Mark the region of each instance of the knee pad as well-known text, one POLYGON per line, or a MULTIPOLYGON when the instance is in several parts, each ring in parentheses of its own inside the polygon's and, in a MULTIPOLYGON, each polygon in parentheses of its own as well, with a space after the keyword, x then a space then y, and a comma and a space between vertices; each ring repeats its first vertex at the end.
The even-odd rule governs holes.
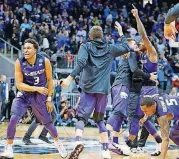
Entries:
POLYGON ((84 130, 85 125, 84 121, 80 120, 76 122, 76 129, 84 130))
POLYGON ((76 116, 78 117, 76 117, 78 121, 83 121, 85 125, 88 123, 88 119, 84 117, 76 116))
MULTIPOLYGON (((114 114, 112 114, 109 118, 107 122, 107 126, 108 125, 112 126, 112 129, 115 131, 119 132, 120 130, 121 125, 125 118, 122 116, 114 114)), ((110 130, 109 128, 108 130, 110 130)))
POLYGON ((155 137, 156 142, 158 143, 162 143, 162 138, 160 136, 156 136, 158 137, 155 137))
POLYGON ((129 129, 129 132, 132 136, 133 135, 137 136, 139 131, 139 119, 135 117, 134 117, 132 121, 129 129))

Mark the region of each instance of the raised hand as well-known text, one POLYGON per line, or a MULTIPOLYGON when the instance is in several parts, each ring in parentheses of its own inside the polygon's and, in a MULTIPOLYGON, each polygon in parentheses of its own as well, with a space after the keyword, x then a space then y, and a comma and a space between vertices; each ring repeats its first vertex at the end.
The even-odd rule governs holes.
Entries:
POLYGON ((175 40, 176 39, 176 35, 174 26, 173 26, 170 24, 165 24, 164 27, 164 35, 166 39, 171 40, 175 40))
POLYGON ((118 31, 119 35, 122 36, 123 34, 122 26, 121 26, 119 22, 115 21, 115 27, 118 31))
POLYGON ((134 9, 131 10, 132 13, 135 18, 139 17, 138 16, 138 10, 132 3, 132 5, 134 9))

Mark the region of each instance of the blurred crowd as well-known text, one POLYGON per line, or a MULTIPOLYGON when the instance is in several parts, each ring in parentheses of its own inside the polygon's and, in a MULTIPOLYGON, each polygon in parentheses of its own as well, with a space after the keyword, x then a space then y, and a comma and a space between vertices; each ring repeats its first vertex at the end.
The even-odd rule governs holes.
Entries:
MULTIPOLYGON (((109 40, 113 43, 117 43, 120 38, 117 31, 114 27, 114 22, 117 21, 122 25, 124 33, 127 38, 133 38, 139 43, 141 39, 136 28, 136 22, 131 13, 132 5, 133 4, 138 8, 140 17, 143 23, 148 35, 153 37, 157 43, 159 56, 159 63, 158 78, 160 91, 169 93, 172 88, 172 92, 176 92, 179 87, 179 55, 177 46, 165 39, 163 33, 163 29, 165 16, 169 8, 171 8, 174 4, 168 4, 167 2, 163 1, 154 0, 152 5, 149 1, 144 6, 142 1, 138 0, 113 0, 23 0, 0 0, 0 37, 6 40, 17 48, 21 49, 26 38, 33 38, 39 42, 40 48, 39 52, 47 56, 52 62, 52 64, 60 68, 73 68, 75 63, 75 55, 77 55, 80 44, 88 39, 88 33, 91 27, 95 25, 101 25, 104 31, 104 40, 109 40)), ((67 105, 69 106, 59 108, 58 112, 65 112, 66 108, 71 109, 69 104, 71 99, 66 98, 64 103, 61 94, 61 89, 57 86, 55 89, 55 94, 54 101, 56 105, 67 105)), ((117 71, 118 58, 115 58, 111 70, 113 73, 117 71)), ((73 111, 70 113, 63 113, 59 119, 61 121, 71 115, 70 120, 73 115, 73 111)), ((3 46, 1 43, 0 45, 1 49, 3 46)))

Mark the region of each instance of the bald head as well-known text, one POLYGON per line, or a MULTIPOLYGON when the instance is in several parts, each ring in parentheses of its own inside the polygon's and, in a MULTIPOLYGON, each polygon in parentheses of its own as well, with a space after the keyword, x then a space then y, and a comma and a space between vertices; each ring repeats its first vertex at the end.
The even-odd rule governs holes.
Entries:
POLYGON ((100 38, 101 40, 103 37, 103 31, 101 27, 99 26, 93 26, 90 30, 90 31, 89 35, 90 39, 100 38))
POLYGON ((6 76, 4 75, 0 75, 0 81, 2 82, 6 82, 6 76))

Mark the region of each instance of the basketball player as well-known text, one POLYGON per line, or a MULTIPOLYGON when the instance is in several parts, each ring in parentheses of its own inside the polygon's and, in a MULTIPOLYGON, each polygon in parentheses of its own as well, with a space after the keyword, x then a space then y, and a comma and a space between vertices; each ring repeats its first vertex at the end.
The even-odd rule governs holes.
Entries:
POLYGON ((130 55, 127 59, 121 58, 120 58, 118 66, 118 68, 115 80, 112 86, 111 93, 113 103, 112 112, 109 118, 108 118, 106 127, 110 133, 112 132, 113 141, 110 145, 110 150, 117 153, 122 153, 118 149, 118 137, 120 130, 121 125, 125 118, 127 118, 127 114, 129 101, 129 97, 128 95, 130 90, 132 78, 132 73, 139 77, 140 76, 145 79, 155 80, 157 79, 157 75, 152 73, 151 74, 142 72, 138 67, 137 64, 136 54, 135 54, 134 50, 139 50, 138 46, 135 40, 131 39, 128 39, 128 43, 129 47, 131 50, 130 55))
POLYGON ((50 112, 52 112, 53 106, 51 97, 53 92, 53 85, 52 72, 51 65, 49 60, 37 54, 38 48, 38 44, 35 40, 31 39, 27 39, 24 43, 24 57, 16 60, 15 67, 15 74, 16 86, 19 91, 16 97, 13 101, 12 105, 11 114, 12 115, 7 129, 7 144, 4 152, 0 156, 6 158, 14 158, 12 146, 16 130, 16 126, 19 120, 24 115, 26 111, 28 106, 31 106, 33 112, 36 117, 45 127, 49 132, 54 139, 54 144, 63 158, 67 157, 67 152, 63 146, 63 144, 59 141, 57 131, 55 127, 52 122, 50 112))
MULTIPOLYGON (((142 80, 135 76, 133 76, 133 82, 131 91, 130 95, 130 99, 132 99, 132 100, 129 105, 129 122, 130 126, 129 131, 130 134, 128 140, 126 141, 127 145, 132 146, 132 142, 136 137, 139 131, 139 121, 144 115, 140 108, 140 101, 143 96, 149 94, 149 95, 156 94, 158 93, 158 89, 156 85, 156 82, 149 80, 142 80), (139 95, 139 100, 138 98, 139 95)), ((144 72, 148 73, 157 72, 157 69, 158 57, 154 41, 150 37, 149 39, 147 35, 144 27, 140 19, 138 13, 138 11, 135 7, 132 11, 133 16, 136 18, 138 31, 140 36, 141 37, 143 42, 140 48, 140 50, 145 53, 143 53, 139 55, 139 61, 141 66, 138 68, 141 68, 144 72)), ((148 120, 144 125, 146 128, 155 139, 158 144, 159 142, 157 153, 158 151, 157 156, 160 152, 160 147, 162 140, 153 124, 148 120)))
MULTIPOLYGON (((30 139, 32 134, 40 123, 35 117, 34 119, 30 125, 27 131, 24 136, 22 141, 27 145, 34 145, 36 144, 32 143, 30 139)), ((46 128, 44 127, 40 134, 38 138, 43 141, 49 144, 53 144, 52 143, 47 137, 47 134, 48 132, 46 128)), ((57 113, 56 108, 53 103, 53 109, 51 113, 51 115, 53 123, 55 123, 57 117, 57 113)), ((39 53, 39 54, 44 57, 45 57, 50 60, 50 58, 46 53, 42 52, 39 53)))
POLYGON ((177 145, 179 146, 179 97, 177 96, 171 96, 166 94, 162 94, 162 95, 151 96, 147 96, 142 99, 141 104, 141 109, 146 115, 150 116, 154 114, 158 117, 157 118, 160 128, 162 137, 161 159, 165 159, 166 158, 167 150, 168 150, 169 138, 177 145), (173 120, 177 120, 177 121, 173 127, 171 129, 169 133, 170 125, 170 121, 173 120))
POLYGON ((175 40, 176 38, 176 34, 179 30, 179 24, 177 24, 177 21, 176 21, 179 16, 179 3, 177 3, 174 7, 169 10, 167 14, 165 19, 164 30, 164 35, 166 39, 175 40))
POLYGON ((84 147, 81 141, 80 141, 82 137, 85 125, 87 123, 88 119, 94 110, 93 116, 94 120, 98 126, 100 135, 100 140, 102 144, 102 157, 106 159, 111 159, 110 153, 108 149, 108 141, 109 143, 107 131, 103 119, 106 108, 107 102, 107 97, 110 91, 110 72, 113 58, 117 56, 123 55, 128 56, 129 49, 127 44, 127 40, 123 34, 121 25, 116 22, 116 27, 118 27, 120 38, 121 36, 121 45, 117 46, 102 40, 103 36, 103 32, 101 26, 93 26, 91 29, 89 34, 90 40, 83 44, 81 44, 78 54, 78 60, 77 65, 69 76, 63 81, 62 86, 64 88, 68 87, 72 79, 74 79, 81 71, 80 82, 80 87, 82 91, 80 95, 80 101, 79 105, 77 109, 77 118, 78 120, 76 124, 76 146, 70 156, 70 159, 77 159, 79 155, 82 151, 84 147))

